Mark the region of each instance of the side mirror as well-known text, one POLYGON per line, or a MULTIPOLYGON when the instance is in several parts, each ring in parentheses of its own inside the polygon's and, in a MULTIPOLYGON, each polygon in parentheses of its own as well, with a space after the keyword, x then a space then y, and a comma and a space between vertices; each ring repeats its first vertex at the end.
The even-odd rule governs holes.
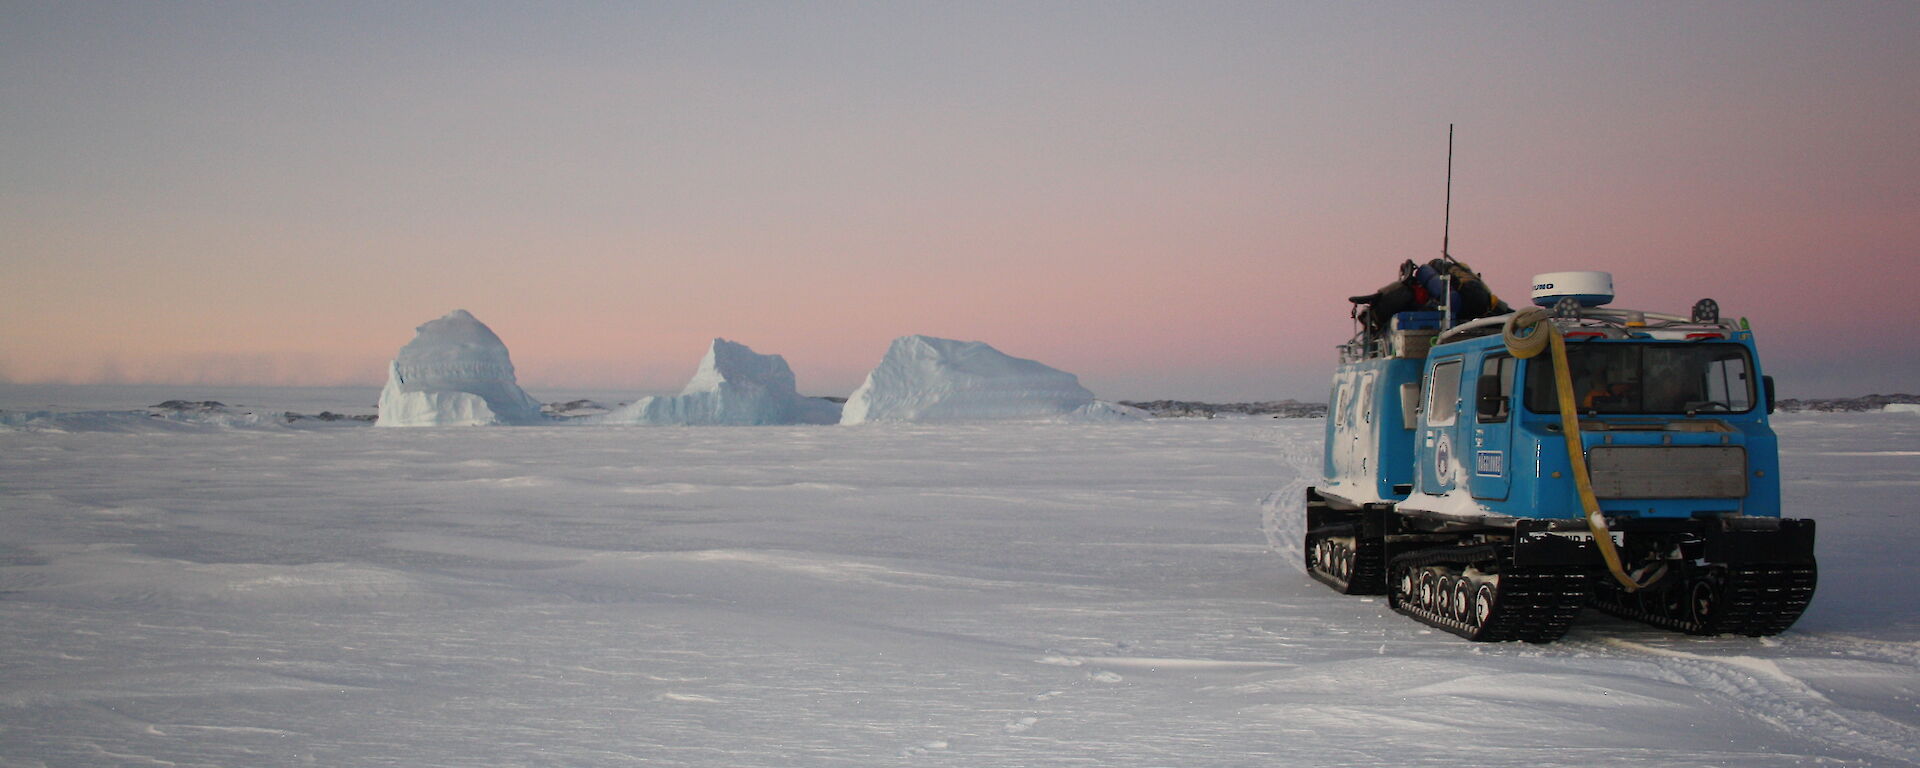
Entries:
POLYGON ((1508 398, 1500 389, 1501 376, 1496 375, 1484 375, 1479 378, 1476 390, 1477 411, 1480 417, 1487 419, 1503 417, 1506 411, 1508 398))
POLYGON ((1776 409, 1776 398, 1774 377, 1768 375, 1762 376, 1762 385, 1764 389, 1764 395, 1766 410, 1767 414, 1773 414, 1776 409))

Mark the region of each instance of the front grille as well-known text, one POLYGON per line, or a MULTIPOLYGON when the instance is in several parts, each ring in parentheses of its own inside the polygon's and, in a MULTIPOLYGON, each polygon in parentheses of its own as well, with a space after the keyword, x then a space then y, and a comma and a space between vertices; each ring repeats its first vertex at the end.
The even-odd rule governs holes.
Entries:
POLYGON ((1744 447, 1739 446, 1596 446, 1588 451, 1588 461, 1595 497, 1605 499, 1722 498, 1741 498, 1747 494, 1747 473, 1744 447))

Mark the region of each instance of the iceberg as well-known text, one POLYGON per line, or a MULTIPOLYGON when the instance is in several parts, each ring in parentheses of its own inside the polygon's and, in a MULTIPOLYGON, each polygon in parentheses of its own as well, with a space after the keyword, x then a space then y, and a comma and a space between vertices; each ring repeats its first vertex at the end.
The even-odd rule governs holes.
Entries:
POLYGON ((916 335, 894 340, 880 363, 846 402, 840 423, 958 421, 1031 419, 1101 420, 1138 418, 1124 410, 1095 400, 1091 392, 1080 385, 1076 376, 1031 360, 1009 356, 982 342, 966 342, 916 335))
POLYGON ((830 401, 798 395, 794 374, 782 356, 757 354, 745 345, 716 337, 691 380, 678 396, 644 398, 604 416, 600 423, 658 425, 739 425, 834 424, 840 420, 840 405, 830 401))
POLYGON ((1153 417, 1150 412, 1140 408, 1101 400, 1096 400, 1065 415, 1063 420, 1076 422, 1087 421, 1140 421, 1153 417))
POLYGON ((379 398, 377 426, 454 426, 545 423, 540 404, 518 387, 506 345, 483 323, 464 310, 458 310, 419 326, 415 337, 401 349, 389 367, 389 379, 379 398))

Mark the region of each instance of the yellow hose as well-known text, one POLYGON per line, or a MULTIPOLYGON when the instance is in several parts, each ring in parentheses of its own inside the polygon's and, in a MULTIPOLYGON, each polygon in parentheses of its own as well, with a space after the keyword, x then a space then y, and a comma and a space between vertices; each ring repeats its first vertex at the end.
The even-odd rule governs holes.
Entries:
POLYGON ((1629 593, 1649 585, 1638 582, 1625 570, 1593 491, 1583 449, 1575 399, 1563 336, 1549 318, 1548 312, 1538 306, 1520 310, 1508 319, 1503 328, 1503 338, 1510 353, 1521 359, 1531 358, 1550 346, 1562 425, 1570 465, 1587 522, 1609 571, 1629 593))

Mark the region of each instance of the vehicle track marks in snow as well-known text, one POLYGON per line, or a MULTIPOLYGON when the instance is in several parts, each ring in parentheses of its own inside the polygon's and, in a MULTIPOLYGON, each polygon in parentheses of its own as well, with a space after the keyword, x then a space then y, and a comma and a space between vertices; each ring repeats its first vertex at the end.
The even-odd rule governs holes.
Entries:
POLYGON ((1750 656, 1708 656, 1616 638, 1604 638, 1604 644, 1645 656, 1658 657, 1658 665, 1682 676, 1694 686, 1727 695, 1734 705, 1789 735, 1910 765, 1920 765, 1920 730, 1875 713, 1851 711, 1836 706, 1831 700, 1798 678, 1784 672, 1773 660, 1750 656))
POLYGON ((1304 573, 1303 542, 1305 531, 1305 493, 1314 478, 1319 476, 1317 448, 1307 443, 1298 441, 1285 441, 1278 452, 1289 479, 1284 485, 1266 495, 1260 502, 1262 513, 1262 530, 1270 550, 1278 554, 1294 569, 1304 573))
POLYGON ((926 755, 930 753, 950 749, 950 742, 942 740, 927 742, 902 750, 902 757, 914 757, 926 755))
POLYGON ((1773 640, 1803 652, 1797 655, 1806 656, 1808 650, 1821 650, 1833 655, 1866 659, 1920 668, 1920 643, 1877 640, 1846 635, 1818 633, 1812 634, 1796 633, 1788 637, 1773 640))
POLYGON ((1107 656, 1075 656, 1051 655, 1037 660, 1036 663, 1058 666, 1078 666, 1085 665, 1154 671, 1182 671, 1186 672, 1267 670, 1294 668, 1298 664, 1278 662, 1151 657, 1107 656))

